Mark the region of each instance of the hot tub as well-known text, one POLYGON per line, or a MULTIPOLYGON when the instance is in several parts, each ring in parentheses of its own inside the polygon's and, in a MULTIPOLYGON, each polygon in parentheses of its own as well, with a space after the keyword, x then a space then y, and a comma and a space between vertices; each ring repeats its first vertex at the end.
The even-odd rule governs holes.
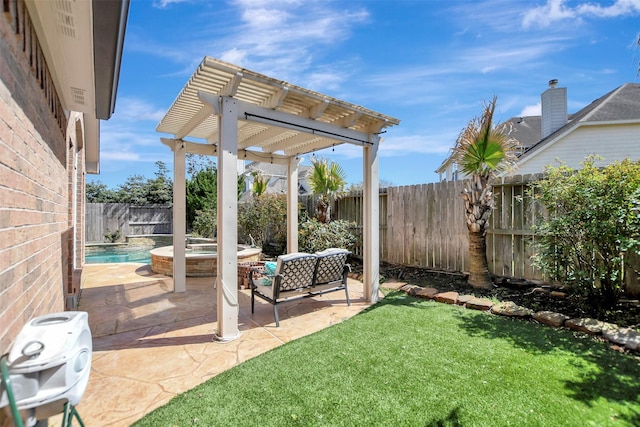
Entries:
MULTIPOLYGON (((186 277, 212 277, 217 275, 217 244, 188 244, 185 253, 186 261, 186 277)), ((173 276, 173 246, 165 246, 151 250, 151 268, 154 273, 163 274, 169 276, 173 276)), ((261 248, 239 245, 237 254, 239 263, 243 262, 260 261, 261 248)))

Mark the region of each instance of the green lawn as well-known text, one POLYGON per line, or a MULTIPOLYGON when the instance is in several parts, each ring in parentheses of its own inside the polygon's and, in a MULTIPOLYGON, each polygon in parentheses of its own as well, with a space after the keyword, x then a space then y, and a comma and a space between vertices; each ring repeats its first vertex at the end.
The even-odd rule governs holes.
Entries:
POLYGON ((635 358, 615 352, 606 345, 579 334, 424 300, 393 292, 378 304, 345 322, 277 348, 225 372, 181 395, 137 422, 135 426, 457 426, 605 426, 640 425, 640 362, 635 358))

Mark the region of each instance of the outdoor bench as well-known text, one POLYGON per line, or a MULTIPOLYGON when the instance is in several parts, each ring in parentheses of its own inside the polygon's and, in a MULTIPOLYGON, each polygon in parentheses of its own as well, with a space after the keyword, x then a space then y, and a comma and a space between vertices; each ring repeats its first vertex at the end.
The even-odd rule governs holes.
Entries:
POLYGON ((344 249, 332 248, 315 254, 303 253, 295 253, 278 256, 277 262, 271 263, 267 262, 264 266, 252 267, 249 276, 249 281, 251 288, 251 309, 253 314, 255 297, 259 297, 273 305, 276 327, 279 327, 278 304, 337 291, 344 290, 347 304, 350 305, 347 283, 347 275, 350 270, 350 266, 347 262, 347 258, 350 252, 344 249))

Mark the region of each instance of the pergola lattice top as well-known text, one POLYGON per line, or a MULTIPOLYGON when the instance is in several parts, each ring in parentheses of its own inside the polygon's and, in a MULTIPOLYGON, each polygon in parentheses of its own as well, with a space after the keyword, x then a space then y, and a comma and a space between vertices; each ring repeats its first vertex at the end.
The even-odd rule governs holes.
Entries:
POLYGON ((383 128, 399 124, 398 119, 248 70, 206 56, 178 96, 156 129, 159 132, 173 134, 176 139, 187 137, 203 139, 215 144, 218 137, 218 121, 209 103, 203 101, 205 97, 229 96, 242 103, 242 115, 238 121, 238 151, 246 153, 255 153, 256 158, 291 157, 344 143, 363 145, 369 143, 368 134, 378 134, 383 128))

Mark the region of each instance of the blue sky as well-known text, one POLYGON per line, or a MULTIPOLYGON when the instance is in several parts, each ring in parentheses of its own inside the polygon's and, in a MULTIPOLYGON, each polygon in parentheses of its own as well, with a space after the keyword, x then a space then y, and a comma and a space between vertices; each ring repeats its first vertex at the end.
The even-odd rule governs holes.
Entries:
MULTIPOLYGON (((130 7, 115 113, 109 121, 101 122, 101 174, 88 176, 89 181, 101 181, 114 189, 134 173, 153 178, 156 161, 163 161, 172 170, 172 153, 158 139, 164 135, 154 129, 204 56, 210 56, 398 118, 401 125, 388 128, 380 148, 380 179, 391 185, 411 185, 438 181, 435 169, 442 163, 461 129, 482 110, 482 103, 497 95, 496 119, 501 122, 513 116, 540 115, 540 97, 550 79, 559 79, 559 87, 567 87, 570 114, 624 83, 638 81, 640 14, 640 0, 591 1, 437 0, 227 0, 132 0, 130 7)), ((343 166, 351 183, 362 182, 361 149, 346 144, 321 153, 343 166)))

